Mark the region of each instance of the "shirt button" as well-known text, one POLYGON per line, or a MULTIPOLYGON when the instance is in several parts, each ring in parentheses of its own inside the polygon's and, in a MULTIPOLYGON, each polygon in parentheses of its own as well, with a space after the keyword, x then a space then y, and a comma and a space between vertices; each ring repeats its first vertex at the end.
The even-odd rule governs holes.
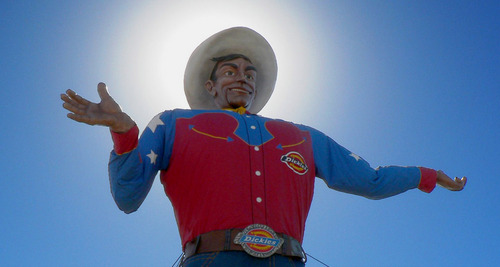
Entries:
POLYGON ((259 175, 260 177, 261 173, 260 171, 256 171, 255 173, 258 177, 259 175))
POLYGON ((252 129, 253 130, 257 129, 256 128, 256 126, 253 125, 249 127, 252 129))
POLYGON ((254 149, 255 151, 259 151, 260 150, 258 146, 255 146, 254 149))
POLYGON ((260 203, 262 202, 262 198, 261 197, 257 197, 256 200, 259 204, 260 203))

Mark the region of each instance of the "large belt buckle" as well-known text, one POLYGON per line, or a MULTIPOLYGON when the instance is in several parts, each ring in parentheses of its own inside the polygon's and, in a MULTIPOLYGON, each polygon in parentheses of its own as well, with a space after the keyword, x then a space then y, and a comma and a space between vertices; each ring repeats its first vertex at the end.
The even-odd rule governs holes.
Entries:
POLYGON ((284 241, 283 239, 278 237, 278 235, 268 226, 260 224, 253 224, 248 226, 241 232, 237 234, 234 240, 234 244, 240 244, 243 248, 245 252, 252 256, 260 258, 264 258, 268 257, 272 255, 280 248, 284 241))

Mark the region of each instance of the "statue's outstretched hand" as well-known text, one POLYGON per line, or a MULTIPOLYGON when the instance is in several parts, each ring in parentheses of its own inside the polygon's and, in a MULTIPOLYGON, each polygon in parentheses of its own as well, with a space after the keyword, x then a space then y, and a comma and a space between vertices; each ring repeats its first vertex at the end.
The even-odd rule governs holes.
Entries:
POLYGON ((65 94, 61 94, 61 98, 64 102, 63 107, 72 113, 67 114, 67 117, 73 120, 91 125, 100 125, 110 127, 111 130, 115 132, 126 132, 132 128, 136 123, 125 113, 122 110, 116 101, 108 93, 106 84, 101 82, 98 85, 97 91, 101 99, 101 103, 93 103, 75 93, 73 90, 68 89, 65 94))
POLYGON ((465 177, 460 178, 456 177, 453 179, 446 175, 443 171, 439 170, 438 172, 437 170, 437 184, 449 190, 454 191, 461 191, 465 186, 467 182, 467 178, 465 177))

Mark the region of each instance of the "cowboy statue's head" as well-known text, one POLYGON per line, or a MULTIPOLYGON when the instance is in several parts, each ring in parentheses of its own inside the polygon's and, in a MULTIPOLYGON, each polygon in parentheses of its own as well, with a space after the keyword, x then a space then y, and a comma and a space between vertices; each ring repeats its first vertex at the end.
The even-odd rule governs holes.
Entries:
POLYGON ((184 87, 187 100, 192 109, 219 109, 244 107, 251 113, 256 114, 265 106, 273 91, 277 76, 277 64, 275 55, 269 43, 258 33, 248 28, 242 27, 235 27, 224 30, 213 35, 198 46, 191 55, 187 64, 184 77, 184 87))

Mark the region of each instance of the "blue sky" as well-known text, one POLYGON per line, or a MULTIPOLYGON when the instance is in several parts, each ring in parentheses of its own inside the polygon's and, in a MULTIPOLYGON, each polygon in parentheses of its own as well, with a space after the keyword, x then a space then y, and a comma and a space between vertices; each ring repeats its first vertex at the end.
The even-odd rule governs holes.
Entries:
MULTIPOLYGON (((417 165, 443 170, 451 176, 467 176, 469 181, 465 190, 458 193, 436 188, 430 195, 414 190, 385 200, 375 201, 330 190, 321 180, 317 181, 314 199, 306 227, 304 247, 309 254, 333 266, 491 266, 500 264, 500 195, 497 188, 499 151, 500 113, 500 3, 496 1, 237 1, 1 1, 0 6, 0 82, 0 117, 3 122, 0 200, 3 206, 0 224, 0 266, 170 266, 180 254, 180 241, 171 206, 158 180, 140 210, 127 216, 117 209, 109 192, 107 163, 112 144, 107 128, 79 124, 67 119, 58 94, 70 88, 97 102, 96 83, 105 81, 114 97, 143 129, 154 115, 163 110, 188 107, 183 95, 182 76, 190 52, 209 35, 228 27, 241 25, 253 28, 264 35, 274 48, 278 59, 279 74, 275 93, 260 115, 288 120, 316 127, 373 165, 417 165)), ((319 266, 312 258, 307 266, 319 266)))

